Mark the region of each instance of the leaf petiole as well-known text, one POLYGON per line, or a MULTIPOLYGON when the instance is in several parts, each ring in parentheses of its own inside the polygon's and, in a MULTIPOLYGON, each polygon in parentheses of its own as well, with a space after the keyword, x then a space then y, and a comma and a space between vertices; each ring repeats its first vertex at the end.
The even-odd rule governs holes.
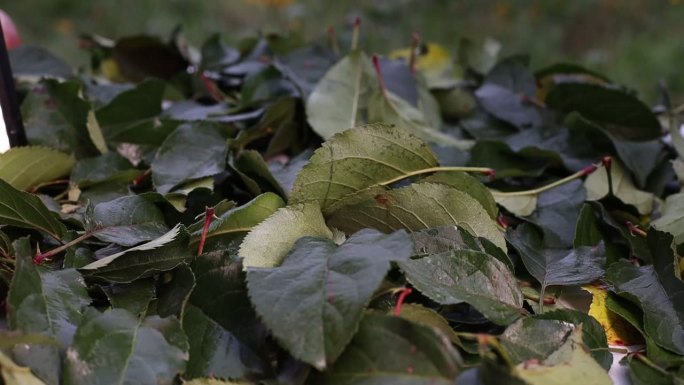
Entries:
POLYGON ((492 191, 492 195, 497 196, 503 197, 520 196, 537 195, 544 192, 560 186, 564 184, 568 183, 574 180, 588 175, 592 173, 597 170, 597 165, 593 164, 577 172, 566 177, 543 186, 533 189, 520 191, 504 192, 496 191, 492 191))
POLYGON ((93 230, 87 231, 82 235, 60 246, 43 253, 40 252, 40 249, 38 249, 36 254, 33 258, 33 262, 36 266, 42 264, 45 260, 50 258, 55 255, 87 239, 96 233, 100 229, 95 229, 93 230))
POLYGON ((414 176, 430 173, 439 172, 478 172, 490 176, 494 175, 495 173, 493 169, 484 167, 449 167, 445 166, 443 167, 434 167, 417 170, 409 172, 405 174, 389 180, 379 183, 379 185, 384 186, 390 185, 401 180, 414 176))

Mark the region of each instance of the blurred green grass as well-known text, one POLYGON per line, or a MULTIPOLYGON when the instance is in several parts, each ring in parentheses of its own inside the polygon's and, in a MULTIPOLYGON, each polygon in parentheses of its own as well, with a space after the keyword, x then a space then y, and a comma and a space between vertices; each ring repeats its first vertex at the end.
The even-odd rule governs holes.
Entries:
POLYGON ((522 0, 493 1, 421 0, 331 1, 311 0, 14 0, 0 6, 15 19, 25 43, 45 46, 76 66, 86 66, 88 58, 78 47, 78 33, 94 33, 113 38, 142 33, 167 36, 175 26, 180 24, 191 43, 198 46, 213 33, 221 33, 227 41, 235 43, 241 38, 260 32, 284 32, 296 29, 309 38, 322 38, 329 26, 335 26, 340 34, 348 33, 350 22, 357 15, 363 19, 362 36, 363 46, 369 51, 383 53, 408 45, 412 31, 419 31, 425 40, 440 43, 456 55, 460 39, 467 38, 480 43, 491 37, 502 44, 501 56, 519 53, 530 53, 534 69, 558 62, 574 62, 603 73, 615 81, 636 89, 647 102, 654 102, 657 95, 656 84, 663 81, 680 103, 684 97, 684 77, 680 73, 684 57, 684 0, 584 0, 562 1, 522 0), (277 3, 278 7, 264 4, 277 3))

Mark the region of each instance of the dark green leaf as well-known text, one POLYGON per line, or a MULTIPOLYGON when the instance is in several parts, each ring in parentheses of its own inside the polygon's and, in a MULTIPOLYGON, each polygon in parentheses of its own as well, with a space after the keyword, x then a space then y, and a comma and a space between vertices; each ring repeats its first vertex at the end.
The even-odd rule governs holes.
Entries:
POLYGON ((158 193, 167 193, 178 187, 181 183, 217 174, 225 170, 225 160, 227 152, 227 146, 225 140, 215 125, 198 123, 196 124, 185 124, 180 126, 168 136, 159 149, 151 166, 153 182, 158 193))
POLYGON ((161 236, 169 230, 165 223, 162 211, 152 202, 141 196, 137 195, 118 198, 110 201, 97 204, 94 209, 92 218, 98 228, 95 235, 98 239, 119 244, 123 246, 133 246, 142 242, 152 240, 161 236))
POLYGON ((408 281, 422 293, 440 304, 454 304, 465 302, 471 305, 493 322, 502 325, 509 324, 521 316, 522 312, 523 300, 522 294, 512 273, 504 263, 485 253, 471 250, 456 250, 432 255, 418 259, 413 259, 399 263, 408 281))
POLYGON ((78 328, 72 345, 68 350, 66 356, 66 365, 63 380, 65 385, 88 385, 133 383, 143 385, 154 385, 173 384, 176 376, 184 371, 188 357, 188 341, 176 317, 162 318, 155 316, 142 319, 123 309, 114 309, 101 313, 94 309, 89 309, 82 324, 78 328))
POLYGON ((651 229, 648 236, 649 246, 653 254, 654 264, 638 267, 623 260, 612 264, 607 271, 607 277, 613 284, 617 293, 627 297, 640 305, 644 312, 644 330, 658 345, 681 355, 684 354, 684 306, 684 283, 675 276, 675 261, 672 249, 672 236, 668 234, 651 229))
POLYGON ((179 224, 168 232, 160 237, 151 241, 115 254, 107 256, 80 269, 85 275, 103 279, 111 282, 126 283, 142 278, 151 276, 164 271, 171 270, 184 262, 189 260, 192 256, 188 248, 189 235, 183 226, 179 224))
POLYGON ((525 219, 535 224, 542 230, 544 244, 548 247, 556 248, 571 247, 575 236, 575 230, 581 208, 587 195, 586 191, 581 181, 577 180, 571 182, 544 192, 538 195, 536 211, 525 219))
POLYGON ((73 153, 80 157, 95 155, 99 153, 90 140, 86 125, 88 113, 90 109, 90 104, 79 96, 82 85, 78 80, 72 80, 60 83, 53 79, 46 79, 30 92, 22 103, 22 114, 29 144, 46 146, 62 152, 73 153))
MULTIPOLYGON (((609 350, 606 335, 600 323, 591 316, 583 312, 569 309, 560 309, 533 316, 535 319, 544 320, 554 320, 572 323, 577 327, 582 326, 582 340, 585 346, 589 349, 592 356, 605 370, 610 369, 613 361, 613 356, 609 350)), ((537 340, 536 336, 531 341, 537 340)))
POLYGON ((533 359, 543 360, 560 347, 566 340, 573 329, 572 325, 551 319, 541 319, 528 317, 528 318, 521 319, 510 325, 500 337, 500 341, 503 347, 509 354, 515 364, 533 359))
POLYGON ((332 368, 314 380, 313 384, 338 385, 356 384, 379 385, 401 384, 422 385, 451 385, 459 371, 460 357, 447 340, 431 328, 414 324, 399 317, 368 314, 362 320, 357 333, 345 351, 332 368))
POLYGON ((575 249, 557 248, 546 248, 542 242, 539 232, 532 226, 528 224, 523 224, 507 233, 507 239, 520 255, 525 266, 531 275, 542 284, 542 292, 547 286, 556 285, 568 286, 589 283, 603 275, 606 257, 602 242, 597 246, 583 246, 575 249))
POLYGON ((158 290, 158 296, 156 305, 157 313, 164 318, 173 315, 181 317, 188 302, 191 294, 196 284, 195 276, 193 272, 187 265, 183 264, 173 272, 165 274, 158 290))
POLYGON ((37 196, 17 190, 0 178, 0 224, 40 230, 48 234, 52 237, 58 240, 66 235, 66 228, 57 218, 53 213, 49 211, 37 196))
POLYGON ((612 134, 624 139, 640 141, 655 139, 661 137, 661 126, 655 116, 647 106, 635 97, 623 91, 598 85, 582 83, 563 83, 555 86, 547 96, 546 101, 548 107, 568 113, 574 111, 578 112, 583 116, 595 122, 600 123, 605 130, 612 134))
POLYGON ((119 309, 124 309, 137 316, 144 316, 148 308, 156 293, 154 279, 144 279, 125 284, 114 284, 102 287, 110 303, 112 308, 119 309))
POLYGON ((374 230, 363 230, 349 237, 340 247, 328 239, 305 237, 297 241, 290 253, 278 268, 249 268, 247 274, 249 294, 253 304, 264 322, 281 344, 296 358, 323 370, 336 360, 352 337, 362 316, 364 308, 390 268, 390 262, 406 260, 412 254, 413 244, 404 230, 386 236, 374 230), (302 330, 303 324, 310 325, 302 330))
MULTIPOLYGON (((230 344, 231 352, 235 348, 239 353, 241 361, 236 364, 238 368, 244 367, 250 372, 264 374, 270 370, 266 355, 267 347, 265 339, 267 332, 265 328, 259 320, 249 299, 242 264, 236 257, 232 257, 225 251, 207 253, 197 257, 191 266, 196 278, 196 286, 190 297, 190 303, 204 314, 202 318, 207 318, 208 338, 216 332, 230 344), (211 326, 215 323, 221 326, 211 326)), ((194 341, 192 346, 202 346, 200 341, 194 341)), ((185 328, 189 334, 192 326, 188 323, 185 328)), ((201 330, 195 332, 202 333, 199 337, 204 338, 201 330)))
POLYGON ((77 161, 72 170, 70 180, 75 183, 81 188, 89 187, 95 184, 118 181, 130 183, 143 172, 133 169, 131 163, 125 158, 115 152, 110 152, 97 157, 81 159, 77 161))
POLYGON ((189 359, 185 373, 188 378, 196 378, 208 376, 215 376, 221 378, 243 378, 252 373, 259 373, 263 371, 262 363, 232 334, 226 330, 194 306, 188 306, 185 311, 183 318, 183 328, 188 338, 189 344, 189 359))
POLYGON ((161 105, 165 84, 159 80, 148 80, 141 83, 134 88, 120 93, 105 106, 96 111, 96 116, 106 140, 117 143, 122 142, 159 145, 169 132, 168 128, 158 124, 154 119, 162 112, 161 105))
MULTIPOLYGON (((7 299, 9 324, 12 329, 28 333, 40 333, 54 338, 62 349, 70 345, 77 327, 81 323, 83 308, 91 302, 82 277, 75 269, 68 269, 52 271, 35 265, 32 260, 32 251, 27 237, 14 242, 13 246, 16 252, 16 268, 7 299)), ((56 384, 61 366, 58 347, 32 344, 21 344, 14 349, 14 356, 20 364, 30 366, 42 379, 51 384, 56 384)))

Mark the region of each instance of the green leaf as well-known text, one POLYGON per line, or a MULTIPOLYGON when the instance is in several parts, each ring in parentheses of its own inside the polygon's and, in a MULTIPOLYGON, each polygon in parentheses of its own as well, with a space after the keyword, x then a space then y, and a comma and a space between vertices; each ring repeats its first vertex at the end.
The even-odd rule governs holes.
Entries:
POLYGON ((522 195, 510 196, 503 194, 497 194, 501 192, 497 190, 491 190, 494 198, 497 203, 513 214, 520 216, 528 216, 535 212, 537 205, 537 195, 522 195))
POLYGON ((86 126, 89 136, 94 145, 100 153, 104 154, 109 152, 103 133, 96 116, 94 111, 90 110, 87 115, 86 126))
POLYGON ((338 247, 332 240, 307 237, 298 240, 279 268, 248 268, 247 275, 249 294, 257 312, 278 341, 296 358, 323 370, 335 361, 352 338, 362 317, 364 308, 390 268, 390 263, 405 260, 412 254, 413 244, 404 230, 387 235, 368 229, 354 234, 338 247), (304 330, 301 325, 308 325, 304 330))
POLYGON ((520 255, 525 266, 531 275, 541 283, 543 292, 547 286, 556 285, 570 286, 589 283, 603 275, 606 258, 605 251, 602 243, 597 246, 583 246, 575 249, 557 248, 546 248, 543 244, 540 234, 532 225, 523 224, 507 233, 507 239, 520 255))
POLYGON ((367 103, 369 88, 369 78, 373 72, 372 66, 366 54, 361 51, 355 50, 334 65, 317 84, 311 93, 306 104, 307 120, 315 132, 325 139, 329 139, 334 135, 362 123, 359 116, 361 111, 365 110, 367 103))
POLYGON ((562 83, 554 86, 546 98, 547 107, 568 113, 576 110, 585 117, 600 124, 608 132, 624 139, 639 141, 658 139, 661 135, 661 126, 649 107, 635 97, 621 90, 592 84, 580 83, 562 83))
POLYGON ((668 196, 663 207, 661 209, 662 216, 651 223, 651 224, 655 229, 669 233, 674 236, 674 242, 678 245, 684 243, 684 193, 679 193, 668 196))
MULTIPOLYGON (((591 316, 581 311, 569 309, 559 309, 532 316, 536 319, 543 320, 556 320, 565 323, 572 323, 577 327, 582 326, 582 340, 585 346, 589 349, 592 356, 605 370, 609 370, 613 361, 613 355, 608 349, 608 343, 605 331, 599 322, 591 316)), ((533 337, 532 341, 536 341, 538 337, 533 337)))
POLYGON ((341 208, 332 214, 328 220, 328 224, 349 234, 366 227, 375 228, 381 231, 386 232, 402 229, 412 231, 448 225, 464 226, 474 235, 488 239, 501 249, 506 250, 505 240, 494 222, 483 207, 469 195, 446 185, 431 183, 418 183, 394 190, 386 191, 370 197, 358 203, 341 208))
MULTIPOLYGON (((7 298, 9 327, 26 333, 40 333, 55 338, 63 349, 70 345, 77 327, 81 323, 83 309, 90 301, 83 279, 75 269, 67 269, 52 271, 35 265, 32 260, 32 252, 28 238, 22 238, 14 242, 13 246, 16 252, 16 267, 7 298)), ((44 380, 50 384, 56 384, 60 366, 61 368, 58 346, 27 344, 20 344, 14 348, 14 356, 20 364, 30 366, 44 380)))
POLYGON ((550 319, 540 319, 528 317, 517 321, 509 326, 499 338, 502 346, 509 354, 515 364, 532 359, 542 360, 547 358, 550 354, 557 350, 566 340, 573 329, 573 325, 550 319))
POLYGON ((46 79, 29 92, 22 104, 22 114, 29 144, 49 147, 58 151, 75 154, 77 158, 95 155, 99 153, 92 143, 88 135, 86 124, 90 104, 80 96, 82 84, 79 80, 72 80, 60 82, 54 79, 46 79))
POLYGON ((171 191, 176 187, 184 182, 217 174, 225 170, 225 160, 227 153, 227 146, 225 140, 214 124, 196 123, 198 124, 182 124, 168 136, 159 149, 151 166, 153 183, 159 193, 166 193, 171 191))
MULTIPOLYGON (((435 328, 450 339, 451 342, 455 344, 459 344, 460 340, 456 332, 452 328, 444 317, 434 310, 423 306, 419 304, 409 303, 404 303, 401 308, 400 317, 419 325, 435 328)), ((395 309, 390 309, 389 313, 394 313, 395 309)))
POLYGON ((244 258, 243 265, 247 267, 274 267, 279 265, 298 239, 306 236, 319 237, 333 239, 333 233, 326 225, 318 204, 297 204, 279 209, 249 232, 240 246, 239 255, 244 258))
POLYGON ((391 92, 378 89, 372 92, 368 101, 368 121, 371 123, 381 122, 398 126, 404 128, 414 135, 428 141, 443 145, 447 145, 456 147, 462 150, 469 150, 473 145, 472 141, 456 138, 439 131, 439 127, 431 127, 423 112, 391 92))
MULTIPOLYGON (((612 190, 613 194, 624 203, 632 205, 643 215, 650 214, 653 209, 654 199, 654 195, 636 188, 631 180, 630 176, 619 162, 613 161, 611 166, 612 190)), ((607 173, 605 167, 601 166, 585 180, 585 185, 587 192, 587 200, 598 200, 610 194, 607 173)))
POLYGON ((560 348, 552 353, 539 365, 521 363, 514 370, 515 375, 530 385, 558 385, 570 383, 588 385, 611 385, 612 381, 605 370, 593 359, 582 342, 582 328, 578 326, 560 348))
POLYGON ((584 203, 580 211, 579 217, 576 224, 575 235, 573 242, 573 247, 577 248, 583 246, 595 246, 604 239, 599 227, 600 223, 595 214, 594 210, 590 204, 584 203))
POLYGON ((109 142, 118 143, 122 142, 142 144, 159 145, 168 134, 168 128, 153 121, 162 111, 162 98, 166 85, 158 79, 151 79, 138 84, 135 88, 121 92, 106 105, 94 112, 105 139, 109 142))
POLYGON ((184 382, 183 381, 183 385, 253 385, 253 382, 245 381, 220 380, 212 378, 197 378, 190 381, 184 382))
POLYGON ((419 170, 438 166, 437 159, 427 144, 409 133, 406 129, 383 124, 375 124, 350 129, 333 137, 316 150, 307 165, 302 169, 294 183, 290 197, 289 203, 317 202, 325 214, 329 214, 347 198, 367 189, 390 182, 419 170))
POLYGON ((332 368, 315 378, 312 384, 339 385, 363 384, 372 385, 408 384, 415 385, 449 385, 453 384, 461 363, 460 357, 448 341, 430 327, 418 325, 398 317, 368 314, 362 320, 358 331, 345 351, 332 368))
POLYGON ((143 279, 125 284, 114 284, 102 287, 102 289, 110 303, 112 308, 117 308, 124 309, 133 314, 140 316, 146 313, 151 301, 155 298, 156 292, 155 283, 153 279, 143 279))
POLYGON ((534 223, 542 230, 544 245, 548 247, 558 248, 571 247, 574 239, 576 226, 579 214, 587 194, 581 181, 576 180, 539 194, 537 200, 537 206, 534 213, 527 217, 527 221, 534 223))
MULTIPOLYGON (((234 208, 220 215, 218 220, 215 220, 210 224, 206 238, 208 244, 218 241, 228 241, 241 238, 256 226, 261 223, 273 214, 279 209, 285 207, 285 203, 278 195, 268 192, 260 195, 244 205, 234 208)), ((200 241, 204 219, 189 228, 192 233, 190 245, 196 244, 200 241)))
POLYGON ((30 368, 20 366, 13 362, 11 358, 0 350, 0 372, 4 385, 45 385, 45 383, 31 373, 30 368))
POLYGON ((72 345, 66 352, 64 383, 68 385, 85 385, 134 383, 142 385, 154 385, 173 384, 176 375, 184 371, 188 356, 188 341, 176 317, 162 318, 155 316, 142 319, 122 309, 114 309, 102 313, 93 309, 89 309, 82 324, 78 328, 72 345))
POLYGON ((648 242, 654 259, 653 265, 649 265, 637 267, 624 260, 612 264, 607 271, 607 277, 613 284, 617 293, 640 305, 644 313, 644 332, 660 346, 684 356, 684 310, 682 299, 684 295, 684 283, 675 276, 675 260, 672 248, 672 236, 652 229, 648 232, 648 242))
POLYGON ((234 161, 234 165, 241 175, 244 175, 256 182, 262 191, 268 191, 276 193, 282 197, 286 197, 286 194, 278 182, 271 173, 268 166, 259 152, 252 150, 243 150, 240 154, 234 161))
POLYGON ((27 146, 25 147, 15 147, 4 153, 0 154, 0 178, 19 190, 26 190, 41 183, 46 182, 68 175, 74 165, 74 160, 68 155, 46 147, 36 146, 27 146))
POLYGON ((244 359, 244 348, 234 336, 194 306, 188 306, 185 311, 183 318, 183 328, 188 338, 189 344, 189 359, 185 372, 185 376, 192 378, 211 376, 222 378, 243 378, 252 373, 254 369, 250 366, 249 358, 244 359))
POLYGON ((191 294, 196 285, 196 279, 194 273, 188 265, 182 264, 174 271, 164 276, 164 280, 159 286, 157 296, 156 311, 162 317, 166 317, 174 315, 182 317, 191 294))
POLYGON ((440 253, 448 251, 465 249, 484 252, 496 258, 508 266, 511 271, 515 269, 513 263, 505 252, 485 238, 474 236, 463 227, 453 226, 443 226, 441 227, 422 230, 411 233, 411 237, 414 243, 414 252, 417 256, 421 256, 440 253))
POLYGON ((151 276, 163 271, 171 270, 193 257, 188 248, 189 235, 183 226, 179 224, 162 236, 151 241, 112 255, 100 259, 81 268, 85 275, 103 279, 112 282, 126 283, 142 278, 151 276))
POLYGON ((79 159, 74 166, 71 172, 70 180, 81 188, 85 188, 102 183, 108 183, 119 182, 129 184, 142 173, 142 171, 133 169, 131 163, 125 158, 115 152, 108 152, 108 153, 92 158, 79 159))
POLYGON ((474 177, 464 172, 438 172, 421 180, 421 182, 436 183, 444 184, 466 193, 479 202, 487 212, 491 218, 496 219, 498 215, 498 210, 495 199, 489 189, 474 177))
MULTIPOLYGON (((262 376, 270 371, 266 337, 268 332, 259 320, 252 304, 249 299, 241 260, 224 250, 199 255, 193 262, 191 266, 196 278, 196 285, 190 296, 190 306, 185 309, 197 308, 202 314, 187 309, 185 314, 190 320, 184 318, 184 328, 191 338, 191 346, 202 349, 206 348, 211 351, 210 344, 212 340, 218 344, 217 349, 224 347, 228 350, 214 353, 240 359, 236 362, 219 361, 215 364, 225 365, 224 370, 236 371, 240 373, 249 373, 262 376), (198 324, 190 324, 192 319, 197 320, 198 324)), ((199 372, 205 370, 207 362, 201 361, 201 356, 191 357, 191 365, 189 369, 199 372)))
POLYGON ((66 235, 66 227, 57 218, 53 213, 49 211, 37 196, 16 189, 0 178, 0 225, 7 225, 39 230, 44 232, 56 239, 59 240, 66 235))
POLYGON ((422 293, 431 299, 441 304, 454 304, 465 302, 472 306, 493 322, 502 325, 510 324, 522 315, 523 297, 512 273, 504 263, 486 253, 472 250, 453 250, 416 259, 400 262, 400 267, 404 272, 408 281, 422 293))
POLYGON ((525 100, 536 96, 536 84, 534 76, 528 67, 529 58, 522 56, 514 56, 502 60, 488 73, 482 85, 476 90, 475 95, 484 109, 495 117, 522 129, 537 127, 542 124, 542 118, 537 106, 525 100))
POLYGON ((123 197, 97 204, 94 208, 93 215, 93 220, 99 228, 94 235, 99 239, 108 242, 112 242, 124 246, 133 246, 142 242, 152 240, 163 235, 169 230, 164 221, 164 216, 161 210, 152 202, 143 196, 136 195, 123 197))

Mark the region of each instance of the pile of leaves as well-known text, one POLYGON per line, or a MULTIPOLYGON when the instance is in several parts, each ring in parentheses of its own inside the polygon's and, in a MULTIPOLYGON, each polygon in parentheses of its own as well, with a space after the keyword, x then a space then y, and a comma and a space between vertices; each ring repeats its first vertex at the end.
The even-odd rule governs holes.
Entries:
POLYGON ((0 371, 6 384, 549 384, 608 384, 613 352, 630 352, 621 360, 634 384, 678 384, 684 381, 684 284, 681 279, 684 236, 684 164, 679 109, 672 107, 663 88, 661 101, 650 108, 631 91, 604 76, 574 65, 560 64, 533 71, 523 55, 494 60, 485 50, 463 48, 457 61, 436 44, 419 42, 381 57, 360 50, 358 22, 351 33, 330 34, 328 41, 310 44, 294 36, 258 36, 231 47, 215 35, 196 50, 176 31, 169 41, 142 35, 111 41, 98 36, 83 37, 92 59, 91 68, 74 70, 46 50, 25 46, 11 52, 29 144, 0 155, 0 295, 5 321, 0 326, 0 371))

